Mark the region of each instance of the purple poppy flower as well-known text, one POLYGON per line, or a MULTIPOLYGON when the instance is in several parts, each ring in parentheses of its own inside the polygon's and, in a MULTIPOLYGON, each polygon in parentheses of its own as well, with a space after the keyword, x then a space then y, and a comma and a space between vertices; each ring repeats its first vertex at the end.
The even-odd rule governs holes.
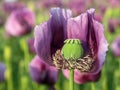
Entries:
POLYGON ((117 8, 115 7, 120 7, 120 0, 108 0, 108 1, 112 7, 117 8))
POLYGON ((116 23, 114 19, 110 19, 108 22, 108 26, 109 30, 110 33, 114 33, 115 31, 115 27, 116 23))
POLYGON ((0 25, 1 27, 4 23, 3 19, 0 17, 0 25))
POLYGON ((33 12, 26 8, 18 10, 12 12, 10 16, 9 16, 5 26, 6 31, 9 35, 14 36, 20 36, 25 34, 30 33, 35 23, 35 16, 33 12))
POLYGON ((120 56, 120 36, 118 36, 112 43, 111 48, 114 55, 119 56, 120 56))
POLYGON ((61 0, 42 0, 41 3, 43 7, 48 8, 55 6, 61 6, 62 3, 61 0))
POLYGON ((29 40, 28 38, 27 44, 28 42, 29 52, 35 54, 34 42, 34 38, 30 38, 29 40))
POLYGON ((0 82, 4 81, 5 79, 5 74, 4 76, 5 72, 6 69, 4 64, 0 62, 0 82))
POLYGON ((103 16, 99 14, 96 14, 95 16, 95 20, 100 21, 98 22, 102 22, 103 17, 102 19, 103 16))
POLYGON ((75 14, 79 14, 83 12, 86 8, 87 1, 85 0, 69 0, 69 5, 68 3, 69 6, 75 14))
POLYGON ((26 7, 25 6, 23 3, 19 2, 4 2, 3 5, 3 10, 6 12, 10 13, 16 10, 22 9, 26 7))
MULTIPOLYGON (((34 34, 35 38, 35 42, 34 44, 36 52, 40 58, 50 64, 54 62, 54 59, 51 57, 54 55, 58 56, 58 50, 61 50, 63 43, 65 39, 78 39, 81 41, 84 52, 82 60, 86 64, 88 60, 92 61, 92 62, 89 67, 91 69, 88 71, 78 71, 83 74, 80 75, 92 75, 90 76, 97 75, 101 70, 105 60, 106 52, 108 49, 108 44, 104 35, 104 30, 103 25, 94 19, 94 9, 87 10, 87 12, 80 15, 74 18, 71 18, 71 12, 70 10, 66 10, 59 8, 52 8, 50 12, 51 12, 51 16, 49 20, 47 22, 43 23, 38 26, 35 27, 35 32, 34 34)), ((64 64, 63 62, 59 62, 62 69, 65 69, 63 65, 64 64)), ((59 59, 59 58, 60 57, 56 58, 59 59)))
POLYGON ((115 19, 116 18, 111 18, 110 20, 109 18, 108 25, 109 32, 114 33, 116 28, 114 27, 119 27, 120 26, 120 22, 119 18, 115 19))
POLYGON ((40 84, 43 84, 54 85, 58 78, 58 70, 54 67, 50 66, 47 64, 37 56, 35 56, 35 57, 31 62, 29 68, 30 66, 30 72, 31 78, 35 81, 40 84))

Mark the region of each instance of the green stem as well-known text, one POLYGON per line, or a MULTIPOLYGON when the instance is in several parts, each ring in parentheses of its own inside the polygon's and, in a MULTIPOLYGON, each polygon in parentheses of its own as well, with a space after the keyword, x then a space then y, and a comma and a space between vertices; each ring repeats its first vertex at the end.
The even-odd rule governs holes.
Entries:
POLYGON ((95 85, 92 81, 91 86, 91 90, 95 90, 95 85))
POLYGON ((69 73, 70 73, 70 78, 69 83, 70 87, 69 85, 70 89, 70 90, 74 90, 74 70, 72 68, 69 73))
POLYGON ((120 60, 118 60, 119 68, 120 71, 120 60))

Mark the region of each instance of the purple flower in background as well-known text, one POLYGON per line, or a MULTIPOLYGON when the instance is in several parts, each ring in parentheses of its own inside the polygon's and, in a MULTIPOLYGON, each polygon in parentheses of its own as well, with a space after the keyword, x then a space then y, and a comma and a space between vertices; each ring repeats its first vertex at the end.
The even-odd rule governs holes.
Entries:
MULTIPOLYGON (((58 56, 58 50, 61 50, 63 43, 65 39, 80 39, 82 46, 84 50, 84 54, 82 59, 84 60, 84 61, 86 65, 87 62, 85 62, 86 61, 90 60, 93 61, 90 65, 90 70, 88 71, 78 71, 83 78, 86 75, 88 77, 97 76, 98 74, 101 70, 105 60, 106 52, 108 49, 108 44, 104 35, 104 32, 103 25, 94 19, 94 9, 91 9, 87 10, 87 12, 80 15, 74 18, 71 18, 71 12, 72 11, 59 8, 52 8, 50 11, 51 15, 50 19, 48 21, 41 24, 35 27, 35 33, 34 31, 35 40, 34 44, 36 52, 41 59, 52 65, 53 65, 54 59, 51 57, 54 55, 58 56)), ((65 69, 63 65, 65 63, 61 62, 60 63, 60 67, 63 69, 65 69)), ((88 81, 94 81, 94 80, 90 78, 91 79, 86 79, 86 83, 88 81)), ((95 78, 97 77, 93 77, 95 78)))
POLYGON ((31 61, 30 66, 29 64, 31 78, 35 81, 40 84, 44 84, 53 85, 55 84, 58 78, 58 70, 54 67, 50 66, 47 64, 41 59, 37 56, 35 56, 35 58, 31 61))
POLYGON ((110 19, 108 22, 108 28, 110 33, 114 33, 115 31, 115 26, 116 24, 114 19, 110 19))
POLYGON ((102 22, 103 16, 99 14, 95 14, 94 18, 95 16, 95 20, 100 21, 98 22, 102 22))
POLYGON ((119 18, 115 19, 117 18, 111 18, 110 20, 109 18, 108 24, 108 28, 110 33, 114 33, 116 31, 116 27, 120 27, 120 19, 119 18))
POLYGON ((26 7, 25 6, 23 3, 19 2, 4 2, 3 5, 3 10, 6 12, 11 13, 13 11, 18 10, 26 7))
POLYGON ((120 7, 120 0, 108 0, 108 1, 112 7, 120 7))
POLYGON ((26 8, 18 10, 12 12, 8 18, 5 26, 6 31, 9 35, 14 36, 20 36, 31 32, 33 27, 35 23, 35 16, 33 12, 26 8))
POLYGON ((3 17, 2 19, 0 16, 0 25, 1 27, 4 23, 3 17))
POLYGON ((85 12, 87 2, 86 4, 87 1, 85 0, 69 0, 69 4, 68 4, 70 8, 70 10, 71 8, 73 12, 78 15, 79 14, 83 12, 84 10, 85 12))
POLYGON ((4 64, 0 62, 0 82, 4 81, 5 79, 5 71, 6 69, 4 64))
POLYGON ((111 47, 112 51, 114 55, 119 56, 120 56, 120 36, 119 36, 112 42, 111 47))
POLYGON ((34 42, 34 38, 30 38, 29 40, 28 38, 27 44, 28 42, 29 52, 35 54, 34 42))
POLYGON ((43 7, 48 8, 55 6, 61 6, 62 4, 61 0, 42 0, 41 3, 43 7))

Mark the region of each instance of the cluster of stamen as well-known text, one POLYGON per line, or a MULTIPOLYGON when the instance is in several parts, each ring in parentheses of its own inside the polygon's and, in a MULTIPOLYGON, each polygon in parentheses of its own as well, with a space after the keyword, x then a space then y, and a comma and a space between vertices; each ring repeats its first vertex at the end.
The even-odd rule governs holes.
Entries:
POLYGON ((71 60, 67 60, 62 56, 61 51, 62 50, 57 50, 55 54, 51 57, 53 57, 53 62, 55 66, 59 69, 68 69, 68 70, 72 69, 76 69, 82 72, 88 72, 92 69, 94 62, 93 58, 89 55, 87 55, 83 57, 76 60, 75 60, 71 58, 71 60))

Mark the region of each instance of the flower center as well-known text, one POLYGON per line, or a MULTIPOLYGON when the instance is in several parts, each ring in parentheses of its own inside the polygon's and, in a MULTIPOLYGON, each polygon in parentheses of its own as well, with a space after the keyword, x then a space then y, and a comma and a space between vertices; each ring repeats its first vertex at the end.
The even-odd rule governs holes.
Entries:
POLYGON ((65 43, 61 51, 63 57, 67 60, 76 60, 82 57, 83 55, 83 48, 82 47, 79 39, 68 39, 63 42, 65 43))
POLYGON ((79 40, 75 40, 71 39, 73 40, 68 39, 70 40, 65 40, 65 43, 62 49, 61 50, 57 50, 55 54, 51 57, 53 57, 53 62, 55 66, 59 69, 68 69, 68 70, 72 69, 76 69, 82 72, 87 72, 91 71, 92 68, 94 63, 94 59, 92 58, 91 53, 89 56, 89 54, 85 56, 83 56, 83 49, 79 40))

